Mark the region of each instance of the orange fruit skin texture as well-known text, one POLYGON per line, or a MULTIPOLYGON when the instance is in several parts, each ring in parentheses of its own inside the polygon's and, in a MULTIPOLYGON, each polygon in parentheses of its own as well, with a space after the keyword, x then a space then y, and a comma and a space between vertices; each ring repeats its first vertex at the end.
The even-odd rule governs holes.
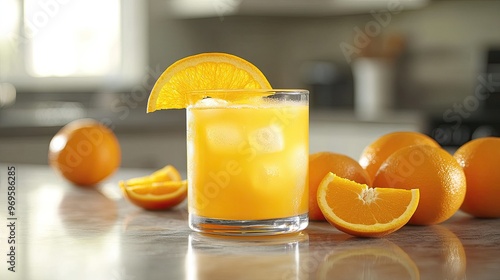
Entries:
POLYGON ((85 186, 91 186, 100 182, 109 176, 119 167, 121 160, 121 151, 119 143, 114 133, 108 128, 102 124, 92 119, 79 119, 64 126, 52 139, 49 146, 48 160, 50 166, 58 172, 65 178, 76 185, 85 186))
POLYGON ((421 225, 430 225, 440 223, 450 218, 460 207, 465 198, 466 188, 466 180, 464 172, 462 168, 453 156, 443 149, 425 145, 420 145, 416 146, 412 146, 401 149, 392 154, 382 165, 376 175, 373 186, 378 187, 410 189, 420 189, 420 200, 416 211, 410 220, 408 224, 421 225))
POLYGON ((366 171, 361 167, 357 161, 345 155, 331 152, 320 152, 309 155, 309 217, 311 220, 322 221, 326 221, 326 220, 317 202, 317 191, 320 184, 324 177, 330 172, 336 174, 337 176, 351 180, 361 184, 370 184, 370 179, 366 171))
POLYGON ((380 137, 370 144, 363 150, 359 160, 360 165, 367 171, 372 181, 373 181, 378 170, 383 162, 394 152, 402 148, 415 145, 427 145, 435 147, 441 147, 438 143, 427 135, 418 132, 404 131, 395 132, 386 134, 380 137))
POLYGON ((500 138, 496 137, 486 137, 470 141, 461 146, 454 154, 455 157, 464 170, 467 182, 467 190, 461 210, 474 216, 484 218, 496 218, 500 217, 500 174, 499 170, 500 164, 500 138))

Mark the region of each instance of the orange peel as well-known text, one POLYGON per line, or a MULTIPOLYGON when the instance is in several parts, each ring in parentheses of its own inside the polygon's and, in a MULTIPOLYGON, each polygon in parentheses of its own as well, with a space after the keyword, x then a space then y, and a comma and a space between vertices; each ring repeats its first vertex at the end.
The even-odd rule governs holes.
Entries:
POLYGON ((419 189, 414 189, 410 190, 383 188, 371 188, 364 184, 360 184, 350 180, 337 176, 330 172, 325 177, 320 184, 317 195, 318 205, 323 213, 328 222, 343 232, 356 236, 367 237, 380 237, 391 233, 403 227, 410 219, 417 208, 419 201, 419 189))

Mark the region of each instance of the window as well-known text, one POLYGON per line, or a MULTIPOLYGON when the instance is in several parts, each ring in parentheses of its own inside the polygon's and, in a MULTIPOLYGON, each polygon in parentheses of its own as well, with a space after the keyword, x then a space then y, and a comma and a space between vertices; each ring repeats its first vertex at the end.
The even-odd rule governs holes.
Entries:
POLYGON ((84 0, 1 0, 0 5, 0 81, 12 82, 17 87, 33 90, 36 86, 46 89, 66 89, 74 87, 94 89, 99 88, 115 88, 130 87, 140 79, 145 67, 144 8, 141 0, 84 0))

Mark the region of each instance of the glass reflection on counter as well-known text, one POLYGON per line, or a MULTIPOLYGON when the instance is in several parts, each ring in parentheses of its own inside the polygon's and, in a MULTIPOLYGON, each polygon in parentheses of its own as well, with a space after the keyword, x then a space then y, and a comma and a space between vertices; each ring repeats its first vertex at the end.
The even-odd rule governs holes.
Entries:
POLYGON ((309 241, 307 233, 301 233, 282 236, 254 237, 220 237, 196 233, 190 233, 188 241, 188 247, 185 262, 185 271, 188 280, 225 279, 305 279, 301 276, 301 264, 305 263, 304 255, 308 249, 309 241))

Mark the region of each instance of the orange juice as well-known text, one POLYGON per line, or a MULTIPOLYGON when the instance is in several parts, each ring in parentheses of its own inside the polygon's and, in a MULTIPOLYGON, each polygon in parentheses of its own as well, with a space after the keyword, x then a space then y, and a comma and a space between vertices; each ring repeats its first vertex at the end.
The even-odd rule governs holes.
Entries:
POLYGON ((271 98, 253 103, 229 102, 222 100, 202 100, 200 106, 190 106, 187 110, 188 181, 189 187, 188 195, 189 213, 197 216, 212 219, 246 221, 253 220, 263 220, 292 217, 307 214, 308 208, 308 104, 301 102, 276 101, 271 98))

